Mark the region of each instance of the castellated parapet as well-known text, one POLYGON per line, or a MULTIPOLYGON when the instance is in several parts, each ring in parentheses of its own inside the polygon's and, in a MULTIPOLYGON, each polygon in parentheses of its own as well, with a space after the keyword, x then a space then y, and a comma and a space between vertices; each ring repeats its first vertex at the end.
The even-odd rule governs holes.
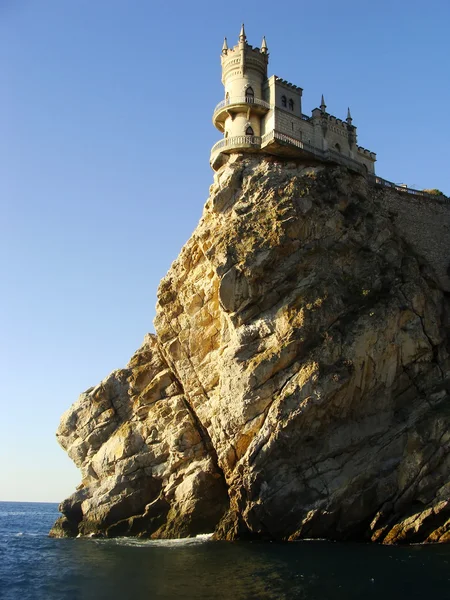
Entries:
POLYGON ((247 41, 245 30, 242 25, 237 46, 229 48, 225 37, 221 55, 222 75, 225 97, 215 108, 212 122, 225 137, 212 147, 210 162, 213 169, 219 168, 226 159, 227 154, 240 151, 257 152, 289 157, 298 157, 307 160, 342 164, 364 174, 374 175, 376 154, 357 145, 357 133, 349 110, 345 120, 339 119, 328 113, 323 97, 320 107, 313 110, 311 117, 302 113, 302 88, 276 76, 267 77, 269 55, 265 37, 260 48, 253 48, 247 41))

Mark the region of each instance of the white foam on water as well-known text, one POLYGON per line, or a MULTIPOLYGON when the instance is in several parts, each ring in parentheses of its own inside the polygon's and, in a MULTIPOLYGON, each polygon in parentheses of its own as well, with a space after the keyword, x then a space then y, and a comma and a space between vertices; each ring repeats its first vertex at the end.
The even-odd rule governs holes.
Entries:
POLYGON ((211 532, 207 534, 200 534, 194 537, 167 539, 156 539, 158 540, 126 537, 120 537, 107 539, 105 538, 88 538, 95 543, 105 544, 113 544, 132 547, 153 547, 176 548, 203 544, 211 540, 213 534, 211 532))
POLYGON ((202 540, 206 541, 211 539, 213 535, 213 533, 208 533, 206 534, 198 534, 196 537, 196 539, 202 540))
POLYGON ((334 543, 333 540, 330 540, 326 538, 301 538, 303 539, 295 540, 294 543, 301 542, 327 542, 334 543))

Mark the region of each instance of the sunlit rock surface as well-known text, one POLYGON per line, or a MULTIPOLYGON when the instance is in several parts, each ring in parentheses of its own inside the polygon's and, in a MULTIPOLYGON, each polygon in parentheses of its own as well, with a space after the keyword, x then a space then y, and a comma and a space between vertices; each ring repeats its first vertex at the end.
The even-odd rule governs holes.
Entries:
POLYGON ((216 538, 298 539, 319 537, 397 543, 450 541, 449 323, 450 303, 432 267, 406 243, 383 200, 383 192, 372 190, 362 176, 331 166, 310 167, 265 159, 234 156, 217 174, 200 223, 159 286, 155 336, 148 336, 128 365, 89 390, 63 416, 56 436, 82 473, 82 485, 61 507, 62 515, 50 535, 132 535, 178 537, 214 531, 216 538))

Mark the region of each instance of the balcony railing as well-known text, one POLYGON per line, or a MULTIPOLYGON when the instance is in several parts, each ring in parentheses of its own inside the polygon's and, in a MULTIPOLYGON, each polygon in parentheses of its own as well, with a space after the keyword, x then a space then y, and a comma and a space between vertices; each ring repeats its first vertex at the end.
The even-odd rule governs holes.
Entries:
POLYGON ((271 109, 271 105, 265 101, 254 97, 248 96, 241 96, 239 97, 234 97, 226 99, 221 102, 216 106, 214 110, 214 114, 221 109, 225 107, 230 105, 241 104, 247 104, 260 106, 267 109, 271 109))
POLYGON ((218 142, 212 147, 211 152, 211 157, 219 150, 232 148, 239 147, 246 147, 251 146, 260 148, 261 144, 261 137, 248 135, 241 136, 235 136, 223 139, 218 142))
POLYGON ((325 158, 323 151, 317 148, 306 142, 301 141, 294 138, 288 135, 275 130, 274 130, 266 134, 262 137, 262 146, 264 146, 273 140, 277 140, 295 146, 312 154, 318 156, 323 159, 325 158))
MULTIPOLYGON (((235 149, 252 147, 265 149, 264 148, 273 141, 281 142, 300 149, 322 161, 332 161, 346 166, 363 174, 368 173, 361 163, 336 151, 331 149, 325 150, 315 147, 309 143, 297 139, 279 131, 273 130, 261 137, 257 136, 235 136, 223 139, 216 143, 211 150, 211 159, 213 159, 218 152, 225 149, 235 149)), ((396 184, 386 184, 394 187, 396 184)))

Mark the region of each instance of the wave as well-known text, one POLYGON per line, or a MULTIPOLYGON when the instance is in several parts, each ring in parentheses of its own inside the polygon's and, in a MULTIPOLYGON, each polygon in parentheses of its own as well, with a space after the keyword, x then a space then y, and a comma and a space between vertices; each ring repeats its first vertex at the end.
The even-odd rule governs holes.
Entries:
POLYGON ((113 544, 122 546, 143 547, 153 547, 176 548, 197 545, 206 543, 210 541, 212 537, 212 532, 207 534, 200 534, 194 537, 167 539, 156 539, 158 540, 136 538, 122 537, 106 539, 104 538, 89 538, 89 540, 97 544, 113 544))
POLYGON ((0 511, 0 518, 15 516, 37 517, 39 516, 44 517, 48 517, 50 513, 52 516, 53 514, 54 513, 39 511, 0 511))
POLYGON ((15 531, 4 532, 0 532, 0 539, 11 538, 25 538, 29 537, 36 538, 40 537, 41 538, 46 538, 48 537, 46 533, 40 532, 15 531))

